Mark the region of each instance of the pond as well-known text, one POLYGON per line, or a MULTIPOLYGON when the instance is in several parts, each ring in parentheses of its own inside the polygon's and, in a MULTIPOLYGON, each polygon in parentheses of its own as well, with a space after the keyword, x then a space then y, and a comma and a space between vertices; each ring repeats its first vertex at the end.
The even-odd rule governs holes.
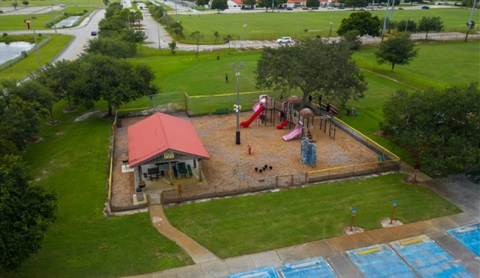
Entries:
POLYGON ((8 44, 4 43, 0 43, 0 53, 2 53, 2 55, 0 55, 0 64, 2 64, 17 57, 21 55, 22 51, 27 51, 33 48, 34 44, 26 42, 20 41, 16 42, 12 42, 8 44))

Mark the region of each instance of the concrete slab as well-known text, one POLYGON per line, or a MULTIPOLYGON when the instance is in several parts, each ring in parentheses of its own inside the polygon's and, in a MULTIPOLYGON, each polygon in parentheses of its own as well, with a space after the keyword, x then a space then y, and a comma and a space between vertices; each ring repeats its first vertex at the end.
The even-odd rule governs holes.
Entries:
POLYGON ((179 268, 176 269, 176 277, 179 278, 189 278, 193 277, 198 278, 207 278, 204 274, 202 268, 199 266, 201 265, 194 265, 190 266, 179 268))
POLYGON ((334 253, 334 249, 329 242, 329 240, 320 240, 322 241, 318 241, 305 244, 304 248, 306 252, 310 258, 322 257, 333 254, 334 253))
POLYGON ((247 271, 252 270, 256 268, 252 260, 250 255, 246 255, 244 256, 236 257, 225 259, 225 262, 231 274, 241 273, 247 271))
POLYGON ((165 271, 152 273, 152 275, 150 276, 145 276, 142 278, 177 278, 177 276, 176 269, 170 269, 165 271))
POLYGON ((200 264, 201 267, 206 278, 207 277, 216 277, 214 278, 226 277, 230 275, 231 274, 228 267, 227 263, 223 260, 214 260, 216 261, 205 262, 200 264))
POLYGON ((251 259, 253 262, 255 266, 255 268, 262 268, 272 266, 278 266, 283 263, 282 262, 275 249, 274 251, 269 251, 253 254, 250 255, 251 259))
POLYGON ((364 277, 363 273, 361 272, 347 256, 345 253, 338 253, 333 255, 326 258, 325 259, 332 269, 333 270, 336 277, 353 277, 357 278, 364 277))
POLYGON ((283 248, 277 250, 277 253, 284 265, 285 264, 304 260, 310 258, 308 254, 305 249, 305 244, 301 245, 300 245, 283 248))

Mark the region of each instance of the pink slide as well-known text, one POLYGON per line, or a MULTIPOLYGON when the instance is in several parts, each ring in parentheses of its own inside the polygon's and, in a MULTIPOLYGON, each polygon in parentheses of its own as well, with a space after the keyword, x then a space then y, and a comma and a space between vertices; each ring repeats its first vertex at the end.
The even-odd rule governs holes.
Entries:
POLYGON ((255 112, 249 120, 245 121, 240 123, 240 126, 244 127, 248 127, 252 122, 265 108, 260 102, 257 102, 253 107, 253 109, 255 112))
POLYGON ((295 128, 289 133, 288 134, 283 136, 282 138, 286 141, 287 141, 291 140, 295 138, 302 133, 302 125, 298 124, 297 124, 295 128))

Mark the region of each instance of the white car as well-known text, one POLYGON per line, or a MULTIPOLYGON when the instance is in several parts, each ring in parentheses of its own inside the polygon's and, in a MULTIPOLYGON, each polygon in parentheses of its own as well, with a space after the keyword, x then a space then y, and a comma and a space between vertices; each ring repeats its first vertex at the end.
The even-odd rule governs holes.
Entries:
POLYGON ((294 41, 290 38, 292 37, 283 37, 281 38, 280 38, 276 40, 278 44, 279 42, 279 44, 286 43, 290 43, 294 41))

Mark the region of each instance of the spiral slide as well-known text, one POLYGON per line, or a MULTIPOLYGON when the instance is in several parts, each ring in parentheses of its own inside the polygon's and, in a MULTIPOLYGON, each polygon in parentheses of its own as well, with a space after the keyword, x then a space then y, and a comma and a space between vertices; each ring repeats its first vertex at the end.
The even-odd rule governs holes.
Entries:
POLYGON ((297 124, 295 128, 289 133, 288 134, 283 136, 282 138, 286 141, 289 141, 295 138, 302 133, 302 129, 303 129, 301 124, 297 124))
POLYGON ((253 121, 265 108, 260 102, 257 102, 253 107, 253 109, 255 112, 249 120, 245 121, 240 123, 240 126, 244 127, 248 127, 253 121))

